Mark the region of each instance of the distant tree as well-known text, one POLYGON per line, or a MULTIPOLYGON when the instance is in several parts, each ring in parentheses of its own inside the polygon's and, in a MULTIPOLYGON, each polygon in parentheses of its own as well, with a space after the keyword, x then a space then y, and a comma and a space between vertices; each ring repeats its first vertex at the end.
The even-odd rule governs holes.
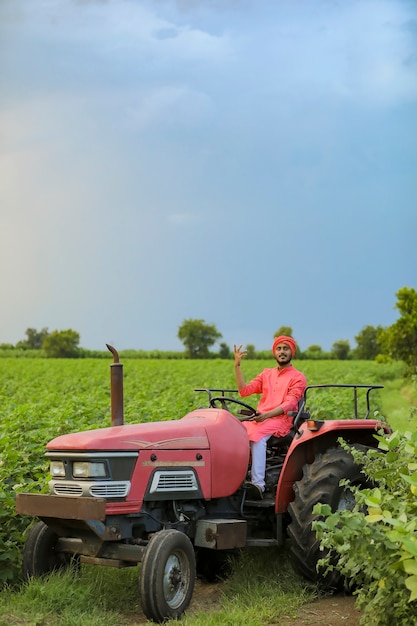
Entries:
POLYGON ((193 359, 202 358, 208 358, 210 353, 208 348, 216 343, 222 336, 214 324, 207 324, 204 320, 198 319, 186 319, 179 327, 177 336, 184 344, 188 357, 193 359))
POLYGON ((28 328, 25 332, 26 336, 26 340, 19 341, 16 345, 17 348, 32 349, 41 349, 45 338, 48 334, 48 328, 43 328, 40 332, 33 328, 28 328))
POLYGON ((314 345, 309 346, 303 355, 305 359, 319 359, 324 358, 324 354, 321 346, 316 344, 312 344, 314 345))
POLYGON ((253 344, 249 344, 246 346, 247 356, 246 358, 251 359, 255 359, 256 357, 256 350, 254 345, 253 344))
POLYGON ((282 335, 286 336, 291 337, 293 336, 293 332, 292 327, 288 326, 282 326, 278 328, 278 329, 274 334, 274 338, 279 336, 282 335))
POLYGON ((332 357, 338 360, 348 360, 350 353, 350 345, 348 340, 339 340, 334 342, 332 346, 332 350, 331 351, 332 357))
POLYGON ((78 347, 80 339, 80 334, 71 329, 61 331, 53 331, 44 338, 42 346, 45 351, 47 357, 58 358, 73 358, 79 356, 79 351, 78 347))
POLYGON ((366 325, 355 337, 355 339, 357 346, 354 351, 355 359, 374 360, 383 351, 380 343, 382 333, 384 329, 382 326, 374 327, 370 325, 366 325))
POLYGON ((227 343, 223 342, 221 344, 220 342, 219 357, 223 359, 227 359, 230 357, 231 353, 231 351, 227 343))
POLYGON ((399 319, 392 325, 386 328, 381 334, 381 343, 384 350, 389 356, 395 359, 402 360, 412 369, 417 368, 417 291, 413 288, 403 287, 396 293, 397 301, 395 306, 399 311, 401 315, 399 319))

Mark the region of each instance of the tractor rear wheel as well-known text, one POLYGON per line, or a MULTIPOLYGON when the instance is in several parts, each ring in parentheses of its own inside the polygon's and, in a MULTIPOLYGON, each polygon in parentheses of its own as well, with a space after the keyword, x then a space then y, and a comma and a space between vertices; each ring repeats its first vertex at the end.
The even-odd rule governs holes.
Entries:
POLYGON ((141 566, 140 583, 140 597, 143 611, 147 618, 159 623, 169 619, 179 619, 189 606, 193 593, 196 573, 194 549, 188 536, 176 530, 171 529, 160 531, 154 534, 150 540, 141 566))
POLYGON ((331 589, 341 589, 344 585, 344 581, 339 571, 334 570, 325 575, 316 569, 317 563, 325 554, 320 549, 320 543, 312 529, 312 523, 316 517, 313 513, 313 509, 316 503, 330 504, 332 510, 352 510, 355 504, 355 500, 352 493, 339 485, 340 479, 347 478, 352 485, 365 486, 370 485, 360 467, 354 461, 352 456, 340 447, 336 447, 318 455, 314 462, 303 467, 303 477, 294 486, 295 498, 288 508, 291 520, 288 530, 291 541, 291 552, 294 564, 300 573, 310 580, 320 583, 323 587, 331 589))
POLYGON ((75 567, 79 564, 78 557, 72 557, 67 554, 57 553, 56 546, 59 536, 43 522, 39 520, 30 530, 23 548, 22 563, 22 570, 24 578, 28 579, 32 577, 40 577, 54 571, 70 568, 73 558, 75 567))

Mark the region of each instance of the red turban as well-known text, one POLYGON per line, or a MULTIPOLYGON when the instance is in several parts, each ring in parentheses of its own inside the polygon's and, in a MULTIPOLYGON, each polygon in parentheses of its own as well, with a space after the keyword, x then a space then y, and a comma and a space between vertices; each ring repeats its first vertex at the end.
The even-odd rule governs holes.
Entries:
POLYGON ((275 357, 275 350, 277 346, 279 343, 283 343, 287 344, 290 348, 291 349, 292 357, 294 357, 296 352, 296 348, 297 346, 296 342, 292 337, 288 336, 277 336, 274 341, 272 348, 272 352, 275 357))

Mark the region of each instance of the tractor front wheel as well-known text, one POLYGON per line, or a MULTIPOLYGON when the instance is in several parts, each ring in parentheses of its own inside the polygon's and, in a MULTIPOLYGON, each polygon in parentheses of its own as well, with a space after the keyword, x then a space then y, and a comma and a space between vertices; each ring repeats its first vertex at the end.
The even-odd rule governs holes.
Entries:
POLYGON ((79 564, 78 557, 72 557, 69 555, 60 553, 56 551, 56 546, 59 536, 43 522, 39 520, 30 530, 23 548, 22 563, 22 570, 24 578, 28 579, 32 577, 40 577, 53 571, 66 569, 70 566, 73 558, 75 567, 79 564))
POLYGON ((141 566, 140 583, 140 597, 143 611, 147 618, 158 623, 171 619, 178 619, 186 610, 190 603, 194 588, 196 572, 194 549, 190 539, 183 533, 173 529, 160 531, 154 534, 150 540, 141 566))
POLYGON ((303 477, 294 485, 295 499, 289 506, 289 512, 291 520, 288 530, 291 541, 291 552, 294 563, 299 572, 309 579, 329 589, 340 589, 344 587, 344 582, 339 572, 335 569, 324 576, 323 572, 317 571, 317 563, 324 555, 320 548, 320 543, 311 525, 316 517, 313 513, 313 509, 316 503, 330 504, 332 511, 347 509, 352 510, 355 503, 354 497, 352 493, 339 485, 341 479, 348 479, 352 485, 364 486, 368 484, 365 476, 361 471, 361 467, 355 463, 352 456, 340 447, 336 447, 318 455, 314 462, 303 467, 303 477))

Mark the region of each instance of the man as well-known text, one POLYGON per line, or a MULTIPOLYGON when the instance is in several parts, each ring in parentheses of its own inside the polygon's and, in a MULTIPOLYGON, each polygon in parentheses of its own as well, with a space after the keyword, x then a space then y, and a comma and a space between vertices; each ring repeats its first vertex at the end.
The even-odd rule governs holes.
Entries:
POLYGON ((292 429, 292 419, 288 412, 297 410, 299 401, 303 396, 306 385, 306 377, 292 365, 291 361, 295 354, 297 345, 295 340, 291 337, 282 335, 275 338, 272 348, 272 352, 277 362, 277 367, 271 368, 266 368, 250 382, 246 385, 241 369, 241 359, 246 356, 247 351, 242 349, 242 344, 238 347, 234 346, 235 372, 238 389, 241 397, 245 397, 254 394, 262 394, 257 409, 257 414, 252 421, 242 422, 247 430, 251 447, 252 464, 251 468, 251 482, 248 486, 248 493, 251 498, 262 499, 265 486, 266 453, 267 441, 273 435, 284 436, 292 429))

